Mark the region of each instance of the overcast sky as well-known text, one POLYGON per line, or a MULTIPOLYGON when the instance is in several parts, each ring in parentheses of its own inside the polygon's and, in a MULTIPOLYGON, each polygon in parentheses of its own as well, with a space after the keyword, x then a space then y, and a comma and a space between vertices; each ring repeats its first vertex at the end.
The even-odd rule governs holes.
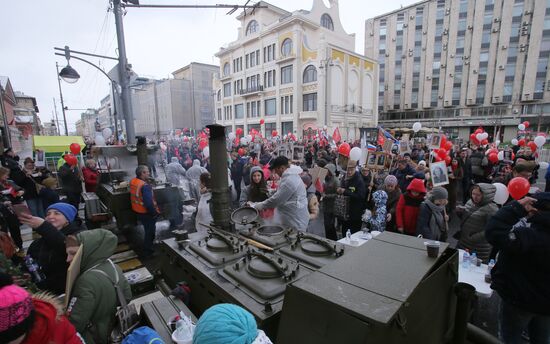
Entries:
MULTIPOLYGON (((0 74, 10 78, 14 90, 36 97, 42 122, 52 120, 53 98, 58 102, 57 109, 61 121, 61 111, 55 66, 56 60, 62 68, 66 63, 63 57, 54 56, 54 48, 67 45, 73 50, 81 51, 116 57, 116 38, 113 12, 108 12, 109 0, 0 0, 0 23, 3 33, 0 43, 0 74)), ((239 22, 235 19, 239 12, 226 16, 227 9, 161 9, 129 8, 124 20, 127 54, 134 71, 142 76, 157 78, 169 78, 172 72, 192 62, 219 64, 214 55, 221 46, 236 40, 239 22)), ((100 100, 109 92, 108 80, 96 69, 74 59, 71 64, 82 76, 76 84, 61 83, 65 105, 71 109, 98 108, 100 100)), ((364 24, 366 19, 398 9, 401 5, 406 6, 418 1, 403 0, 367 1, 363 0, 339 0, 340 16, 345 31, 356 34, 356 52, 363 54, 364 24)), ((246 0, 139 0, 143 4, 244 4, 246 0)), ((314 0, 270 0, 269 3, 289 11, 302 9, 310 10, 314 0)), ((81 110, 67 111, 69 130, 74 130, 74 124, 80 117, 81 110)), ((90 57, 90 61, 110 70, 116 62, 90 57)))

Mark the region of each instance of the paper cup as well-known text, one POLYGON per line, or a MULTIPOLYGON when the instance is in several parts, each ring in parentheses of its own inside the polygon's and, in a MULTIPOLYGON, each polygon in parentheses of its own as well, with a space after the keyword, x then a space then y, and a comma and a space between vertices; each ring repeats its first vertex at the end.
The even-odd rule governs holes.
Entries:
POLYGON ((425 243, 427 250, 428 257, 433 258, 437 258, 439 254, 440 242, 438 241, 427 241, 429 242, 425 242, 425 243))

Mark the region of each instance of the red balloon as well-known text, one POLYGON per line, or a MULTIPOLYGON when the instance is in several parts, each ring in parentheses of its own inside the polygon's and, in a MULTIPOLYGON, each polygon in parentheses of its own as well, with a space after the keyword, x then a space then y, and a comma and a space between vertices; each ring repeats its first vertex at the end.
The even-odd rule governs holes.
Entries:
POLYGON ((450 156, 446 156, 444 159, 445 162, 448 167, 450 165, 452 160, 450 156))
POLYGON ((175 132, 175 135, 178 136, 183 132, 179 129, 178 128, 175 132))
POLYGON ((535 152, 537 149, 538 148, 535 142, 533 141, 531 141, 527 144, 528 146, 531 150, 533 152, 535 152))
POLYGON ((436 155, 434 159, 437 163, 438 162, 442 161, 442 159, 440 157, 436 155))
POLYGON ((447 141, 444 148, 448 151, 450 151, 453 147, 453 146, 452 142, 448 141, 447 141))
POLYGON ((521 146, 525 146, 526 142, 525 143, 525 139, 521 139, 518 141, 518 145, 521 146))
POLYGON ((499 159, 498 158, 498 154, 493 152, 488 155, 488 159, 491 163, 495 164, 497 163, 499 159))
POLYGON ((208 141, 203 139, 203 140, 200 141, 199 144, 200 149, 202 150, 208 145, 208 141))
POLYGON ((479 128, 475 130, 474 134, 483 133, 483 129, 481 128, 479 128))
POLYGON ((72 154, 66 154, 64 157, 65 162, 71 166, 76 166, 78 162, 77 158, 72 154))
POLYGON ((496 148, 492 148, 490 149, 485 153, 488 155, 493 154, 493 153, 498 155, 498 150, 496 148))
POLYGON ((69 148, 72 153, 76 155, 80 153, 80 145, 77 143, 72 143, 69 148))
POLYGON ((473 142, 477 141, 476 134, 477 133, 472 133, 470 136, 470 140, 473 142))
POLYGON ((440 149, 436 151, 438 157, 439 156, 443 161, 447 156, 447 151, 444 149, 440 149))
POLYGON ((445 135, 441 135, 440 146, 440 148, 444 148, 446 146, 447 140, 446 136, 445 135))
POLYGON ((265 122, 265 120, 263 119, 260 120, 260 125, 263 125, 265 122))
POLYGON ((346 157, 349 157, 349 155, 351 148, 349 144, 345 142, 338 147, 338 153, 346 157))
POLYGON ((508 188, 509 194, 516 200, 518 200, 524 197, 528 193, 530 188, 530 184, 528 180, 522 177, 516 177, 509 181, 508 188))
POLYGON ((243 131, 243 129, 241 128, 237 128, 236 131, 236 135, 238 136, 242 135, 243 131))
POLYGON ((245 151, 244 148, 239 148, 238 151, 239 156, 241 156, 241 157, 245 155, 245 151))
POLYGON ((272 133, 272 137, 274 137, 278 136, 278 132, 275 130, 273 130, 272 133))
POLYGON ((526 129, 527 128, 528 128, 530 124, 528 121, 524 121, 523 123, 526 129))
POLYGON ((488 144, 488 140, 487 139, 483 139, 481 142, 482 145, 487 145, 488 144))

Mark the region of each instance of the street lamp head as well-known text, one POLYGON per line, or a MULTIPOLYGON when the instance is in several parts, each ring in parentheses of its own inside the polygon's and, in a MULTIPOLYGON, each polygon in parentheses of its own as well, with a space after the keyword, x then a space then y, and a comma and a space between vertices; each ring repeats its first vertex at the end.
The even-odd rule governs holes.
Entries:
POLYGON ((59 73, 59 75, 65 82, 70 83, 76 83, 80 77, 80 76, 77 71, 68 64, 68 65, 63 68, 59 73))

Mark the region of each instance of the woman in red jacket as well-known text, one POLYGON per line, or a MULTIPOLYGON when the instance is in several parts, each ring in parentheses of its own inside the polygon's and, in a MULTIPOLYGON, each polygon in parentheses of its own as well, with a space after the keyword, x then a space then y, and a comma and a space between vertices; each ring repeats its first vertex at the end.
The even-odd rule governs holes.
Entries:
POLYGON ((95 192, 99 179, 99 172, 96 167, 96 161, 92 159, 90 159, 86 161, 86 165, 87 166, 82 169, 85 185, 86 192, 95 192))
POLYGON ((421 204, 424 200, 426 193, 426 189, 423 180, 415 178, 409 185, 405 193, 401 195, 397 205, 396 214, 396 223, 398 231, 405 234, 414 236, 416 232, 416 226, 421 204))

